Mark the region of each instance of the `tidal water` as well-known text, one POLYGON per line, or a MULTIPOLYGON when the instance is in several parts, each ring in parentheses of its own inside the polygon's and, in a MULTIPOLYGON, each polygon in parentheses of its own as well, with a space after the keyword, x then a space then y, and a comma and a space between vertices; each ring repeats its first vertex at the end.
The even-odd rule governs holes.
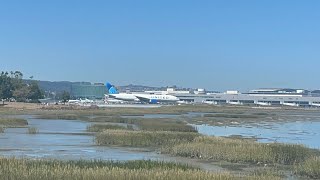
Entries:
POLYGON ((295 121, 293 122, 278 122, 273 122, 258 124, 254 124, 231 126, 219 126, 199 125, 195 125, 201 134, 219 136, 226 136, 239 135, 245 137, 249 137, 256 138, 260 142, 279 142, 297 144, 302 144, 308 147, 320 149, 320 121, 295 121))
MULTIPOLYGON (((143 159, 164 160, 172 160, 174 158, 140 149, 117 147, 113 147, 95 146, 93 134, 86 132, 87 127, 91 123, 74 120, 58 120, 36 119, 31 116, 24 116, 28 121, 30 127, 36 127, 40 132, 36 134, 28 134, 28 128, 7 128, 4 133, 0 133, 0 156, 7 156, 37 158, 62 159, 72 160, 81 159, 121 160, 139 160, 143 159)), ((255 123, 220 126, 212 126, 204 124, 200 125, 195 125, 201 134, 219 136, 226 136, 239 135, 245 137, 257 139, 260 142, 280 142, 306 145, 307 147, 320 149, 320 112, 305 113, 300 113, 288 114, 284 113, 280 114, 279 121, 271 121, 273 122, 264 121, 255 123)), ((187 113, 189 114, 177 115, 167 114, 145 115, 140 117, 147 118, 165 118, 202 117, 204 113, 187 113)))
POLYGON ((77 159, 90 159, 113 160, 129 160, 152 159, 157 159, 162 156, 153 152, 145 152, 134 149, 105 147, 101 146, 96 146, 94 142, 94 136, 91 134, 86 132, 86 128, 90 124, 82 121, 66 120, 57 120, 35 119, 31 117, 27 117, 29 126, 36 127, 40 132, 36 134, 28 134, 28 128, 9 128, 5 130, 5 133, 0 133, 0 155, 5 156, 24 157, 33 158, 66 159, 70 160, 77 159))

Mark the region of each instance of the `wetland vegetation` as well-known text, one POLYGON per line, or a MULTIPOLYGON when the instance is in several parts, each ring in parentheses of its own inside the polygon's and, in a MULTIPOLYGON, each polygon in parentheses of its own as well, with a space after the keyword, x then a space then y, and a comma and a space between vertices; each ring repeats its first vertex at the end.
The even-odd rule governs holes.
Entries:
POLYGON ((4 133, 5 132, 5 128, 1 126, 0 127, 0 133, 4 133))
POLYGON ((203 136, 198 136, 193 141, 185 143, 178 143, 173 146, 162 149, 162 152, 171 154, 177 156, 187 157, 201 159, 219 161, 237 162, 242 162, 260 164, 275 164, 292 165, 296 163, 302 162, 311 156, 312 152, 307 148, 301 145, 288 144, 274 143, 259 143, 251 140, 235 139, 225 138, 221 137, 203 136))
POLYGON ((116 130, 106 130, 96 135, 96 143, 99 145, 111 145, 120 146, 143 147, 155 147, 172 145, 178 143, 188 142, 192 141, 196 137, 200 135, 192 132, 183 132, 161 131, 138 131, 116 130))
POLYGON ((295 172, 297 174, 304 177, 316 179, 320 179, 320 156, 315 156, 308 159, 304 162, 303 163, 299 163, 294 166, 295 172))
POLYGON ((279 176, 266 173, 255 174, 244 177, 240 175, 234 175, 227 172, 213 173, 204 171, 187 166, 174 163, 170 163, 150 161, 141 160, 143 161, 114 162, 109 161, 68 161, 46 160, 14 159, 16 158, 0 158, 0 168, 1 178, 6 179, 82 179, 87 180, 92 179, 128 179, 137 180, 144 179, 148 180, 171 179, 183 180, 187 179, 194 180, 192 179, 212 180, 216 179, 223 180, 239 179, 240 178, 256 180, 261 179, 282 179, 279 176))
POLYGON ((87 127, 87 131, 92 132, 101 132, 108 129, 120 130, 133 129, 132 126, 128 125, 121 126, 121 125, 105 124, 92 124, 88 126, 87 127))
POLYGON ((38 128, 34 127, 28 127, 28 134, 35 134, 39 133, 39 132, 38 128))
POLYGON ((2 127, 9 128, 20 127, 24 127, 28 125, 28 121, 26 119, 14 118, 0 118, 0 126, 2 127))
MULTIPOLYGON (((122 179, 163 179, 163 177, 170 179, 232 179, 236 178, 251 179, 283 179, 283 171, 291 171, 300 176, 317 179, 319 175, 319 156, 319 150, 312 150, 302 145, 277 143, 260 143, 253 140, 228 138, 199 135, 196 128, 189 124, 204 124, 221 125, 249 123, 267 121, 291 120, 280 117, 278 110, 254 110, 247 108, 232 108, 208 106, 172 106, 154 109, 113 108, 107 109, 62 109, 50 110, 46 109, 36 110, 32 113, 40 119, 52 119, 79 120, 91 123, 87 127, 87 131, 94 132, 96 144, 102 146, 133 147, 143 148, 170 156, 187 158, 191 161, 198 160, 209 164, 213 162, 227 162, 230 167, 237 164, 242 164, 258 168, 258 170, 239 175, 233 172, 219 173, 204 172, 196 168, 189 167, 181 168, 185 165, 169 165, 165 163, 155 165, 160 162, 130 161, 132 168, 128 168, 129 161, 124 163, 114 162, 112 166, 106 162, 71 161, 65 162, 44 160, 36 161, 24 159, 1 159, 1 167, 7 167, 12 166, 12 170, 5 169, 0 172, 6 174, 8 178, 16 179, 20 177, 25 177, 27 173, 29 178, 34 179, 38 177, 70 179, 89 179, 91 175, 97 179, 113 178, 122 179), (183 113, 196 112, 193 116, 182 115, 176 118, 141 118, 145 114, 185 114, 183 113), (22 173, 18 172, 17 168, 22 168, 22 173), (48 171, 55 171, 59 174, 54 174, 48 171), (128 114, 132 117, 123 117, 128 114), (27 169, 33 172, 26 173, 27 169), (80 175, 71 176, 77 173, 80 175), (265 165, 269 169, 264 169, 265 165)), ((9 120, 3 117, 0 121, 0 127, 4 128, 23 125, 27 125, 27 121, 15 120, 9 120)))

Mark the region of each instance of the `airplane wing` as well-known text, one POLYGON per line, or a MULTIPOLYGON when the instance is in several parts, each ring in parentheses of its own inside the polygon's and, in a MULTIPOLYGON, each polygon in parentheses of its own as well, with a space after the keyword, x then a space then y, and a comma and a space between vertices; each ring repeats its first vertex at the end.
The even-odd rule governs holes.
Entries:
POLYGON ((140 100, 140 101, 144 102, 148 102, 151 100, 148 98, 136 95, 134 96, 140 100))

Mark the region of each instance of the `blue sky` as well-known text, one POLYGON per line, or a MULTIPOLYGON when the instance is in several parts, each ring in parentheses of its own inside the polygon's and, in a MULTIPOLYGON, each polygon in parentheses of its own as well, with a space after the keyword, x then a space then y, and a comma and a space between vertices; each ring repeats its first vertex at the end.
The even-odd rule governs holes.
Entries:
POLYGON ((230 0, 190 1, 186 0, 136 1, 106 1, 63 0, 47 1, 40 0, 20 1, 0 1, 0 54, 1 70, 20 70, 28 77, 32 75, 37 79, 55 81, 63 80, 101 82, 110 81, 115 85, 138 84, 158 86, 175 85, 187 87, 201 87, 213 90, 221 90, 234 89, 245 90, 262 87, 287 87, 313 89, 320 88, 320 70, 320 1, 316 0, 303 1, 299 0, 230 0))

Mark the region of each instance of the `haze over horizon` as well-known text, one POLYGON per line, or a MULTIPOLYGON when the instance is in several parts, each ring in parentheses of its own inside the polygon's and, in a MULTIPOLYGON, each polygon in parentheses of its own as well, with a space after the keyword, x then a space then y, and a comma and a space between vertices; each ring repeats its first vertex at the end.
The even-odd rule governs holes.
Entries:
POLYGON ((320 53, 320 1, 313 0, 307 1, 283 0, 260 1, 250 0, 238 1, 234 0, 220 1, 100 1, 69 0, 45 1, 36 0, 29 1, 14 0, 0 3, 0 51, 1 71, 13 71, 18 70, 24 73, 25 77, 33 76, 37 80, 60 81, 69 81, 110 82, 117 85, 137 84, 151 86, 169 86, 176 85, 180 87, 205 88, 211 90, 239 90, 244 91, 257 88, 274 87, 314 89, 320 89, 319 79, 320 53))

